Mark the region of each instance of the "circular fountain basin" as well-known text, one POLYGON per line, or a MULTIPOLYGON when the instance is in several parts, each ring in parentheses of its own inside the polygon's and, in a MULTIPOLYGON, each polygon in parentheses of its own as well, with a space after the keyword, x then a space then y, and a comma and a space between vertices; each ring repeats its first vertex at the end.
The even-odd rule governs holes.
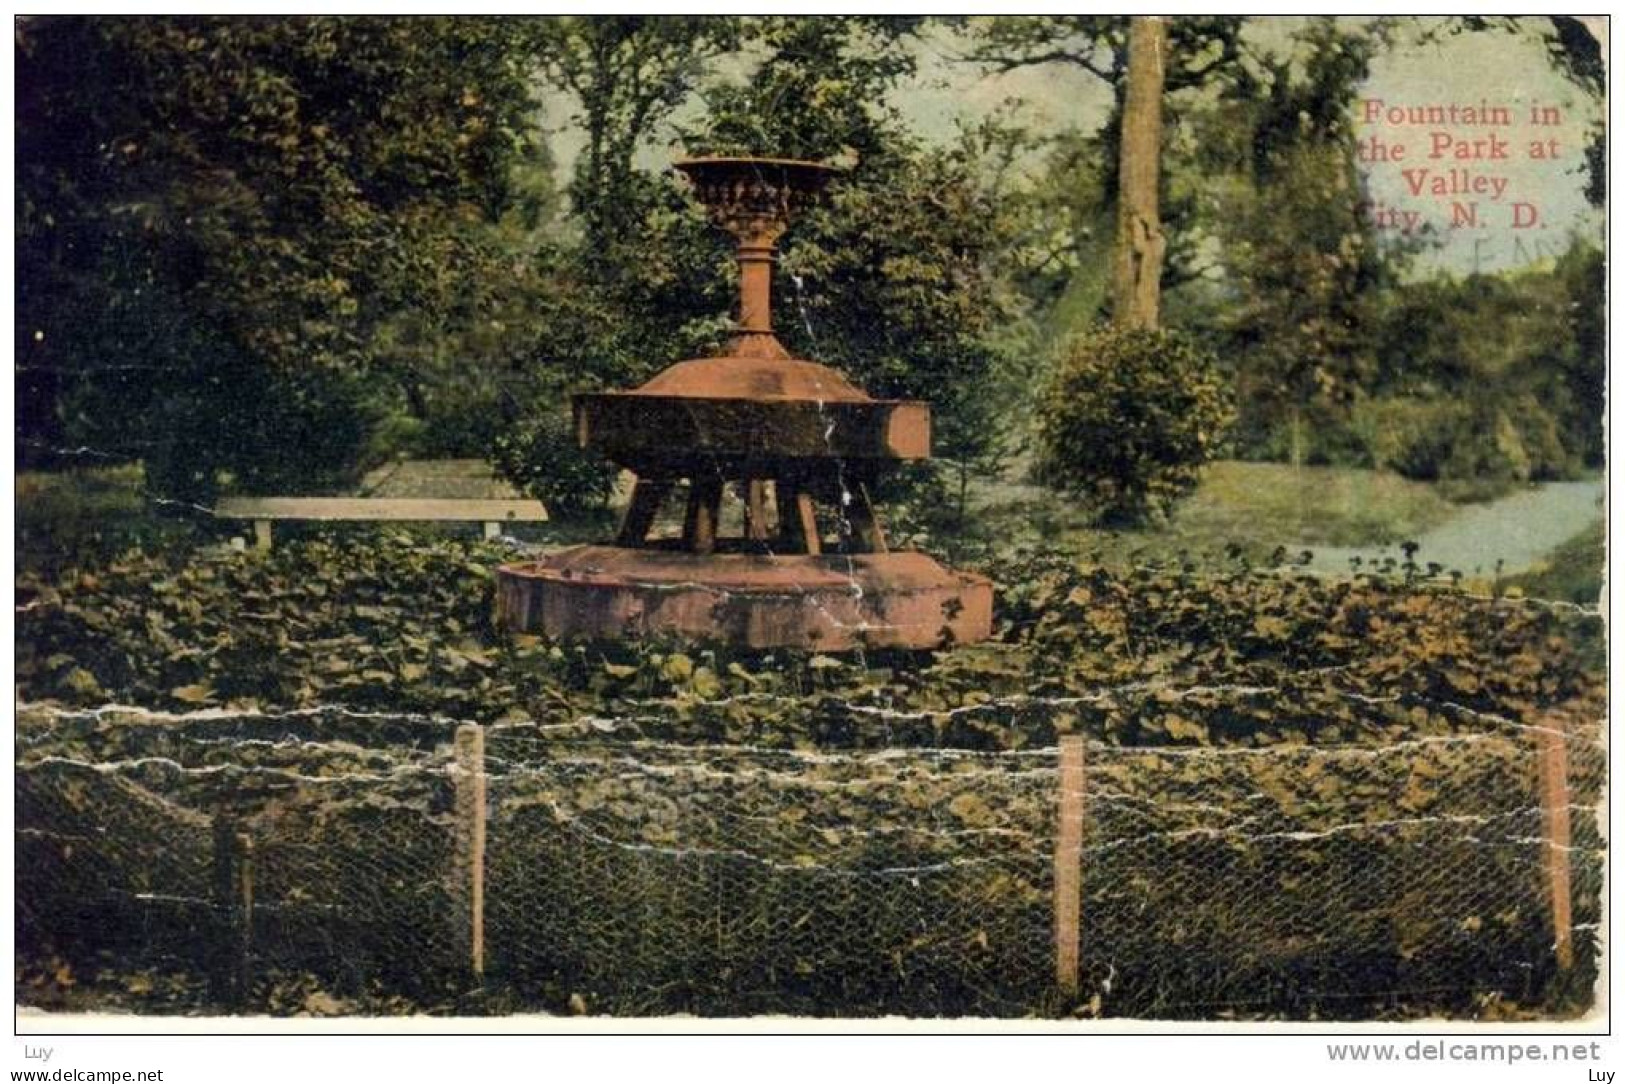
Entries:
POLYGON ((863 647, 930 649, 987 638, 992 628, 992 582, 980 575, 948 569, 924 554, 910 552, 806 555, 719 553, 703 556, 677 551, 586 544, 538 560, 499 567, 497 611, 501 623, 511 631, 539 634, 562 640, 617 640, 667 636, 726 642, 755 649, 792 648, 839 652, 863 647))

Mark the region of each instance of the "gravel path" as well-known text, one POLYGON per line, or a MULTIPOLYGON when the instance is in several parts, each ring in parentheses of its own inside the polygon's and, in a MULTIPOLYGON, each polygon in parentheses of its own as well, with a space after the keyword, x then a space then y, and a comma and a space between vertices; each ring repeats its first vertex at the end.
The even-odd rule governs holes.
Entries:
MULTIPOLYGON (((1525 489, 1490 503, 1468 506, 1442 524, 1413 540, 1419 544, 1415 559, 1421 565, 1433 562, 1472 576, 1492 576, 1500 559, 1503 574, 1514 574, 1529 569, 1562 543, 1604 516, 1604 481, 1600 479, 1575 482, 1550 483, 1525 489)), ((1402 562, 1405 556, 1398 545, 1383 547, 1311 547, 1314 557, 1309 567, 1318 571, 1348 573, 1351 559, 1357 555, 1366 563, 1391 558, 1402 562)))

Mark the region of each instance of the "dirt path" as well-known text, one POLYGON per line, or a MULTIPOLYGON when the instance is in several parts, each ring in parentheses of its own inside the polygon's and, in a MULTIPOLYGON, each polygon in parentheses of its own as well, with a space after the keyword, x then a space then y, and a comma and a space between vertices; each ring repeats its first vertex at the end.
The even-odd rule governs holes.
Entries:
MULTIPOLYGON (((1528 570, 1559 545, 1603 516, 1604 481, 1598 479, 1576 482, 1551 483, 1526 489, 1487 504, 1468 506, 1442 524, 1415 539, 1419 547, 1414 558, 1420 565, 1434 562, 1474 577, 1494 575, 1498 559, 1504 575, 1528 570)), ((1312 570, 1348 573, 1355 555, 1368 564, 1390 558, 1401 561, 1405 558, 1398 545, 1383 547, 1313 547, 1312 570)))

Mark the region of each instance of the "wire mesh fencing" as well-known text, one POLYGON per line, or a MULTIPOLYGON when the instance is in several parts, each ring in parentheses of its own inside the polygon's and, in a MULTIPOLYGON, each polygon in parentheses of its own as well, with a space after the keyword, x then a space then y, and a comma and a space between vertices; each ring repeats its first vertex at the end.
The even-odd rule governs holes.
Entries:
POLYGON ((324 710, 276 715, 24 711, 17 768, 19 1000, 161 1011, 380 1012, 584 1011, 617 1015, 1054 1016, 1356 1018, 1425 1012, 1553 1014, 1584 1004, 1598 967, 1604 849, 1596 816, 1606 762, 1595 733, 1573 720, 1418 737, 1382 745, 1122 746, 1074 735, 1049 748, 832 750, 663 742, 601 720, 562 725, 490 724, 324 710))
POLYGON ((501 731, 491 740, 491 935, 507 979, 518 990, 574 990, 612 1013, 1021 1014, 1049 984, 1049 872, 1054 773, 1052 758, 924 753, 822 754, 739 748, 702 750, 686 746, 558 743, 501 731))
POLYGON ((1553 975, 1554 931, 1549 919, 1548 844, 1538 792, 1539 754, 1530 742, 1500 734, 1401 742, 1384 748, 1157 751, 1094 748, 1087 799, 1093 824, 1084 859, 1085 989, 1105 990, 1140 1015, 1178 1018, 1271 1010, 1293 1016, 1336 1016, 1349 1001, 1366 1013, 1409 1002, 1467 1014, 1489 997, 1537 1004, 1553 975))
MULTIPOLYGON (((209 815, 165 801, 152 787, 150 775, 134 765, 127 771, 113 771, 65 757, 45 756, 18 768, 15 779, 15 917, 19 963, 33 961, 37 979, 56 986, 83 981, 115 966, 128 971, 133 994, 154 992, 183 1004, 203 1004, 208 992, 198 979, 208 974, 214 961, 197 961, 196 954, 222 942, 224 932, 213 928, 219 916, 212 907, 213 829, 209 815)), ((30 990, 18 989, 19 1002, 28 1003, 30 990)))

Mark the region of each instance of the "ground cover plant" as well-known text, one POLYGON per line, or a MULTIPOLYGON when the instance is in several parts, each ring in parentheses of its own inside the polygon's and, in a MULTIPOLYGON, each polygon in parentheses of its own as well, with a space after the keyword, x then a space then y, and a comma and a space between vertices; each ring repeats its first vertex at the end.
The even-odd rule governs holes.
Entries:
MULTIPOLYGON (((126 800, 103 790, 130 781, 163 798, 169 847, 205 860, 207 814, 228 809, 262 827, 277 945, 306 946, 270 957, 253 1004, 273 1012, 507 1011, 872 1013, 1332 1017, 1550 1014, 1585 1004, 1594 957, 1557 982, 1543 938, 1531 727, 1571 730, 1577 807, 1593 801, 1601 778, 1593 737, 1605 703, 1601 619, 1578 608, 1471 596, 1414 568, 1393 577, 1314 578, 1288 566, 1149 564, 1113 570, 1062 553, 1015 552, 981 566, 1001 585, 995 639, 938 653, 744 654, 700 644, 570 645, 499 633, 491 627, 491 568, 510 554, 504 545, 383 530, 307 536, 264 555, 222 549, 144 554, 18 578, 19 682, 31 770, 80 772, 37 807, 66 818, 126 800), (491 733, 493 930, 504 951, 494 992, 472 1003, 445 939, 447 839, 444 777, 456 722, 481 721, 491 733), (1087 736, 1095 807, 1085 905, 1096 917, 1081 1004, 1058 1001, 1047 987, 1047 887, 1058 737, 1087 736), (656 937, 643 923, 712 923, 705 937, 656 937), (1237 891, 1273 901, 1272 908, 1232 908, 1237 891), (404 971, 398 946, 409 937, 423 942, 404 971)), ((196 975, 76 958, 57 946, 25 960, 19 987, 34 1003, 194 1012, 216 1003, 196 975)), ((1598 843, 1581 821, 1578 922, 1592 921, 1598 843)), ((43 839, 33 869, 67 861, 43 839)), ((151 871, 140 892, 163 892, 151 871)))
MULTIPOLYGON (((261 556, 224 551, 132 556, 51 579, 25 573, 18 579, 19 687, 24 698, 92 706, 113 701, 166 709, 300 707, 330 703, 494 721, 511 714, 554 722, 640 700, 669 699, 680 709, 669 726, 704 718, 719 736, 783 743, 825 739, 814 707, 823 701, 919 711, 926 717, 1000 697, 1074 696, 1134 683, 1292 684, 1306 699, 1298 717, 1233 710, 1201 740, 1249 743, 1381 736, 1380 725, 1315 700, 1317 687, 1416 698, 1521 718, 1570 703, 1600 708, 1602 643, 1598 617, 1535 604, 1477 599, 1443 587, 1375 577, 1329 581, 1237 562, 1226 574, 1198 573, 1177 563, 1113 572, 1058 555, 1018 554, 985 566, 1002 586, 1000 631, 995 641, 922 658, 873 652, 846 657, 731 654, 720 648, 556 645, 534 637, 497 635, 491 628, 491 571, 506 552, 499 546, 456 540, 421 542, 402 532, 320 537, 261 556), (738 696, 766 692, 794 704, 762 707, 738 696)), ((950 728, 827 735, 827 741, 1019 745, 1050 740, 1055 724, 1028 734, 1018 721, 992 726, 956 719, 950 728)), ((1079 709, 1103 735, 1130 744, 1166 734, 1169 705, 1139 697, 1134 705, 1079 709)), ((1424 729, 1456 726, 1447 712, 1429 714, 1424 729)), ((1402 708, 1398 726, 1416 731, 1402 708)))

